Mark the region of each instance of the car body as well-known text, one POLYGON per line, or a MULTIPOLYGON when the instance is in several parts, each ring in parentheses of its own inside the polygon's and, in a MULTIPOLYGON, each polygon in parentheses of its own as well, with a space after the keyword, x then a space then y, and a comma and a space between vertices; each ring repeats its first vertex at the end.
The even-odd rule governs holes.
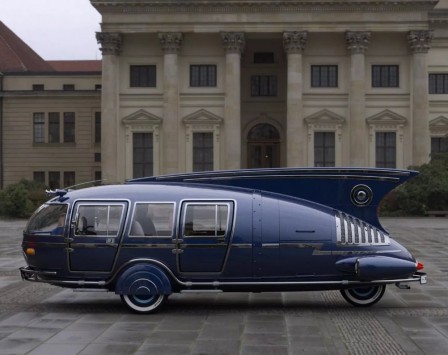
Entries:
POLYGON ((138 313, 152 313, 159 309, 171 293, 188 292, 340 290, 347 301, 357 306, 366 306, 376 303, 382 296, 388 283, 407 289, 410 282, 426 283, 426 274, 420 271, 422 267, 406 249, 390 237, 379 222, 377 214, 378 204, 386 193, 413 176, 417 172, 402 170, 350 168, 300 169, 291 168, 221 171, 161 176, 130 180, 126 184, 93 187, 77 190, 59 190, 54 192, 55 197, 39 208, 31 218, 24 232, 22 247, 27 266, 21 269, 22 279, 76 289, 105 290, 119 294, 126 305, 138 313))

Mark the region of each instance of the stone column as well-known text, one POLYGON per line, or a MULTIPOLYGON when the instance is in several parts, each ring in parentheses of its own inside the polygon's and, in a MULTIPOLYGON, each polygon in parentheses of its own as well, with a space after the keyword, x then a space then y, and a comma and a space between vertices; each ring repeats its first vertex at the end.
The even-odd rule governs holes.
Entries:
POLYGON ((221 34, 226 55, 225 86, 225 104, 224 113, 225 119, 224 123, 225 135, 225 154, 224 169, 239 169, 241 166, 241 99, 241 54, 245 45, 245 38, 244 33, 236 32, 226 32, 221 34))
POLYGON ((160 43, 164 52, 164 108, 162 128, 162 133, 163 150, 161 162, 161 172, 167 174, 180 172, 179 161, 180 148, 179 147, 179 128, 180 124, 179 111, 179 87, 178 52, 181 47, 183 38, 182 33, 176 32, 172 33, 158 33, 160 43))
POLYGON ((346 34, 346 40, 347 48, 351 55, 350 85, 349 98, 349 132, 350 136, 349 140, 350 144, 350 166, 368 166, 368 143, 366 127, 365 88, 366 83, 365 72, 365 53, 368 47, 369 41, 371 36, 371 32, 358 32, 348 31, 346 34))
POLYGON ((302 56, 307 40, 308 33, 305 31, 295 32, 283 32, 283 42, 284 48, 287 54, 287 129, 286 139, 287 167, 297 167, 306 165, 306 129, 304 129, 303 112, 303 73, 302 56))
POLYGON ((119 111, 119 57, 122 47, 122 35, 119 33, 97 32, 96 35, 97 40, 101 47, 100 49, 103 55, 102 64, 102 79, 101 102, 102 107, 101 124, 102 133, 101 146, 102 160, 101 165, 103 182, 109 184, 119 182, 123 182, 119 172, 125 170, 124 167, 119 166, 118 157, 118 149, 119 111))
POLYGON ((417 166, 428 162, 430 157, 430 143, 429 122, 428 117, 429 111, 427 58, 427 54, 431 46, 433 35, 433 31, 410 31, 408 34, 408 41, 412 54, 412 100, 411 98, 412 110, 412 164, 417 166))

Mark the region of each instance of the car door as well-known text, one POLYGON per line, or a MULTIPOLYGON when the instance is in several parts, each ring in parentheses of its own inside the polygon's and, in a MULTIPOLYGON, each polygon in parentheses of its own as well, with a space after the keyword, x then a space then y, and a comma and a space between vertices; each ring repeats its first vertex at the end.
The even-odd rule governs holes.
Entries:
POLYGON ((177 241, 178 267, 180 272, 186 272, 217 273, 223 270, 232 234, 234 207, 234 201, 190 201, 182 203, 181 218, 181 226, 177 241))
POLYGON ((70 271, 99 271, 104 272, 111 271, 113 266, 124 228, 125 216, 127 215, 128 203, 124 201, 102 202, 85 201, 87 202, 76 202, 71 223, 70 234, 67 251, 70 271))

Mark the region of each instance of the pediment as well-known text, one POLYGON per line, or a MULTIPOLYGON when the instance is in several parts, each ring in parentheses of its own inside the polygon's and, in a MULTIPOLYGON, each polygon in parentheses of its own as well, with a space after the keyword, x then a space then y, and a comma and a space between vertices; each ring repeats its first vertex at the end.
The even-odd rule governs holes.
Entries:
POLYGON ((440 116, 430 121, 429 124, 431 128, 447 128, 448 126, 448 118, 444 116, 440 116))
POLYGON ((369 117, 366 119, 367 123, 372 124, 402 124, 400 125, 407 123, 407 118, 394 112, 386 109, 374 115, 369 117))
POLYGON ((159 124, 162 122, 162 118, 156 115, 150 113, 142 109, 139 110, 127 116, 122 119, 123 124, 127 125, 142 124, 159 124))
POLYGON ((308 116, 304 119, 306 123, 311 124, 322 124, 326 123, 335 124, 342 124, 345 122, 345 118, 333 112, 326 109, 324 109, 308 116))
POLYGON ((202 109, 188 115, 183 118, 183 122, 186 124, 221 124, 223 120, 224 119, 204 109, 202 109))

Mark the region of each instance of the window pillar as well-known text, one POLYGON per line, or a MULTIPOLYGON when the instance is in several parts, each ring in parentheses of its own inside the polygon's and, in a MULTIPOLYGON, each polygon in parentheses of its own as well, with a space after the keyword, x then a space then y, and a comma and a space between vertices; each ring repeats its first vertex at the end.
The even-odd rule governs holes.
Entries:
POLYGON ((351 55, 350 85, 349 98, 349 114, 350 152, 350 159, 349 164, 352 166, 365 166, 368 160, 367 153, 367 145, 366 140, 367 134, 365 121, 366 117, 365 98, 365 87, 366 83, 365 72, 365 53, 368 47, 369 41, 371 36, 371 32, 360 32, 346 31, 346 40, 347 48, 351 55))
POLYGON ((427 58, 427 54, 431 46, 433 31, 410 31, 408 35, 408 41, 412 54, 412 129, 412 148, 412 164, 417 166, 428 162, 430 154, 430 140, 428 116, 429 114, 427 58))
POLYGON ((306 161, 306 130, 304 130, 303 113, 303 81, 302 56, 307 40, 308 31, 295 32, 283 32, 283 40, 284 48, 287 54, 287 135, 286 139, 287 147, 287 167, 305 166, 306 161))
POLYGON ((245 37, 244 33, 238 32, 225 32, 221 34, 226 55, 225 86, 225 106, 224 110, 225 114, 225 141, 226 157, 224 165, 224 169, 239 169, 241 165, 241 100, 240 96, 241 90, 241 54, 245 45, 245 37))
POLYGON ((119 33, 97 32, 96 37, 98 42, 101 46, 101 51, 103 55, 102 64, 102 84, 101 97, 102 107, 101 124, 103 128, 103 136, 107 138, 102 140, 101 145, 102 156, 104 157, 101 164, 102 176, 109 184, 125 180, 123 175, 122 177, 120 171, 125 170, 118 166, 118 143, 119 99, 119 57, 122 47, 122 35, 119 33))
POLYGON ((159 33, 159 40, 164 52, 164 63, 163 67, 164 75, 164 108, 162 132, 163 140, 163 150, 162 169, 163 173, 173 173, 180 172, 179 159, 179 128, 180 124, 179 119, 179 81, 178 58, 178 52, 181 48, 183 37, 181 32, 174 32, 172 33, 159 33))

